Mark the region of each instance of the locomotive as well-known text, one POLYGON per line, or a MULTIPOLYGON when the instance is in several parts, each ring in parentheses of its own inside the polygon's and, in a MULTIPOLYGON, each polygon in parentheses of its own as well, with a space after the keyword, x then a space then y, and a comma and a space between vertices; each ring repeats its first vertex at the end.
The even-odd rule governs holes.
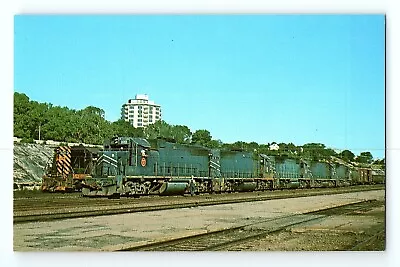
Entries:
POLYGON ((162 140, 147 140, 142 138, 126 137, 116 137, 105 142, 103 151, 99 152, 90 176, 85 177, 82 183, 82 196, 105 196, 111 198, 123 196, 130 196, 137 197, 145 195, 175 195, 210 193, 255 191, 273 190, 278 189, 346 186, 359 182, 361 177, 365 183, 371 182, 371 169, 359 169, 343 162, 327 161, 314 161, 261 154, 255 152, 235 151, 224 149, 211 149, 197 145, 178 144, 162 140))
POLYGON ((100 150, 97 148, 86 147, 82 145, 77 146, 59 146, 54 149, 54 155, 50 162, 45 166, 45 173, 42 178, 41 190, 45 192, 64 192, 81 191, 83 179, 89 177, 92 171, 93 165, 96 161, 97 155, 100 150))

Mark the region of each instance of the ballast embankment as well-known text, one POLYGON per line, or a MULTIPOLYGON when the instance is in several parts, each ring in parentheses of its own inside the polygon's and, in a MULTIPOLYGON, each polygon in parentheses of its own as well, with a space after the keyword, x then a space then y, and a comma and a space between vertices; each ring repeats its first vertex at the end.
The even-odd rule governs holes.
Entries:
POLYGON ((34 144, 21 144, 15 143, 13 151, 13 183, 40 183, 43 175, 45 171, 45 167, 53 157, 53 152, 54 148, 50 146, 46 145, 34 144))

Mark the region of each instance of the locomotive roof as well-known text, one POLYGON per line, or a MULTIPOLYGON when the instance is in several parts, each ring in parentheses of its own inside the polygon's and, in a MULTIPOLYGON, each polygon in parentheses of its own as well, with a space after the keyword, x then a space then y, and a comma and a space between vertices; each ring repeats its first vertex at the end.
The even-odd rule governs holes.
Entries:
POLYGON ((82 151, 82 152, 86 150, 94 154, 98 153, 101 149, 102 148, 94 147, 85 146, 82 144, 78 145, 70 146, 59 146, 54 149, 56 151, 64 147, 64 148, 68 148, 70 150, 75 152, 82 151))
POLYGON ((107 145, 108 142, 110 145, 128 145, 130 142, 131 141, 136 144, 143 147, 148 148, 150 148, 150 144, 146 139, 137 137, 116 137, 118 141, 116 142, 118 143, 114 143, 113 144, 114 140, 108 140, 104 143, 107 145))
POLYGON ((148 148, 150 148, 150 144, 146 139, 142 138, 129 138, 132 139, 133 142, 141 146, 148 148))

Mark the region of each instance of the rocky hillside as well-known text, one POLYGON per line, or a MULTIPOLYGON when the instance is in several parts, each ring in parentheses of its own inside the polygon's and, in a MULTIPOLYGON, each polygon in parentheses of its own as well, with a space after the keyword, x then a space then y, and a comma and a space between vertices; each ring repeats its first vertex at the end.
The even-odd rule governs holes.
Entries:
POLYGON ((52 159, 53 155, 53 148, 49 146, 45 145, 33 144, 20 144, 16 143, 14 146, 13 169, 13 179, 14 183, 40 182, 44 173, 46 164, 52 159))

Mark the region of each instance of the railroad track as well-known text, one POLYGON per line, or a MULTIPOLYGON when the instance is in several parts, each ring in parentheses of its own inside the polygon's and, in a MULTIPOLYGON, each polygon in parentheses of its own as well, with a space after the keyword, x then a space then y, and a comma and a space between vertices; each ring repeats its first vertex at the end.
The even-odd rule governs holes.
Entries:
MULTIPOLYGON (((364 210, 371 205, 371 200, 366 201, 360 201, 353 203, 335 207, 322 209, 302 214, 289 215, 250 224, 222 230, 194 235, 176 239, 168 240, 124 249, 120 251, 225 251, 232 250, 236 251, 245 250, 244 244, 249 242, 286 229, 290 227, 324 219, 330 216, 345 215, 350 214, 357 210, 364 210)), ((354 247, 356 249, 360 247, 365 243, 370 242, 375 236, 354 247)))
POLYGON ((275 199, 280 199, 292 197, 300 197, 298 196, 292 196, 282 195, 278 197, 259 197, 236 199, 210 200, 211 199, 200 201, 191 201, 191 200, 179 203, 169 204, 163 204, 144 206, 127 206, 118 208, 113 206, 107 209, 84 210, 72 211, 56 211, 53 213, 31 214, 25 215, 14 215, 14 223, 19 223, 43 221, 49 221, 54 220, 76 218, 109 215, 113 215, 127 213, 144 212, 173 209, 197 207, 202 206, 210 206, 226 204, 230 204, 248 202, 263 201, 275 199))
MULTIPOLYGON (((369 250, 365 248, 368 248, 372 244, 379 243, 380 241, 380 239, 385 239, 385 233, 386 233, 385 229, 382 230, 375 233, 375 234, 368 238, 359 242, 349 249, 351 251, 358 251, 369 250)), ((384 250, 384 246, 382 249, 384 250)))
POLYGON ((311 196, 326 194, 338 194, 351 192, 375 190, 383 189, 383 186, 369 186, 367 187, 352 187, 316 190, 310 189, 282 192, 273 192, 269 194, 265 192, 261 194, 244 195, 240 194, 233 194, 217 195, 213 197, 205 195, 193 197, 178 197, 172 198, 164 197, 165 201, 160 203, 151 198, 133 199, 113 200, 103 199, 63 198, 50 200, 46 198, 43 204, 39 198, 30 199, 31 201, 14 199, 14 214, 13 223, 20 223, 56 220, 83 217, 87 217, 149 211, 206 206, 247 202, 262 201, 277 199, 311 196), (228 195, 236 197, 227 197, 228 195))

